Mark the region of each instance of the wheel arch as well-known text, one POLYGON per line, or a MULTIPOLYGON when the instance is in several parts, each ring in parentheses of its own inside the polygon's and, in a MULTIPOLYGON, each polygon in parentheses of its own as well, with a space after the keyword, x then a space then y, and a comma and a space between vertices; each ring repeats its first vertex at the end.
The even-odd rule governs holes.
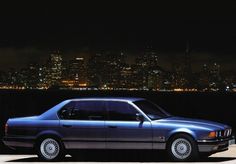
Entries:
POLYGON ((46 138, 50 138, 48 137, 55 139, 60 142, 60 143, 65 149, 65 146, 63 142, 62 141, 62 136, 58 133, 54 131, 48 130, 46 131, 44 131, 38 134, 36 138, 36 140, 34 146, 35 148, 41 140, 46 138))
POLYGON ((170 132, 167 139, 167 142, 171 140, 174 136, 182 134, 184 134, 190 137, 195 141, 197 141, 197 137, 195 133, 191 130, 184 128, 180 128, 182 129, 178 129, 170 132))

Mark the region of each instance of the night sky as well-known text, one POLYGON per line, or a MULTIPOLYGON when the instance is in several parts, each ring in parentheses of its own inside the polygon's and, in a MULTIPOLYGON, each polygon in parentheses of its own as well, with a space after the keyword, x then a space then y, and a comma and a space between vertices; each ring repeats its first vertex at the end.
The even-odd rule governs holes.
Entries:
POLYGON ((25 1, 1 4, 0 10, 0 69, 4 70, 10 67, 22 67, 28 63, 36 61, 42 62, 47 58, 50 52, 56 49, 60 49, 63 53, 63 57, 67 59, 77 56, 89 56, 91 53, 103 50, 120 51, 130 54, 129 61, 136 56, 141 54, 145 47, 152 46, 158 53, 160 57, 160 65, 168 69, 174 61, 182 63, 187 40, 190 42, 192 64, 195 70, 199 70, 204 63, 209 63, 216 62, 222 65, 222 68, 227 70, 231 69, 236 71, 236 30, 236 6, 230 1, 225 2, 205 1, 201 3, 194 1, 182 3, 169 1, 164 4, 156 1, 140 1, 142 2, 131 1, 128 3, 124 1, 101 1, 97 2, 89 1, 86 3, 75 3, 69 2, 60 3, 56 1, 44 2, 37 1, 31 2, 25 1))

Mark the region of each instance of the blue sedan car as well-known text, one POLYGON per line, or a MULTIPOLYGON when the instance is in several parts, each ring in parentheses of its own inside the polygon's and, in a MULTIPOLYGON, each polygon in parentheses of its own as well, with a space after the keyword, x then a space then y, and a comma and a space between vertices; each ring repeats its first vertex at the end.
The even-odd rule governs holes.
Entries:
POLYGON ((178 161, 185 161, 195 159, 201 155, 208 156, 217 152, 227 150, 230 143, 233 143, 232 136, 232 130, 229 126, 219 123, 203 120, 176 117, 169 114, 157 105, 149 101, 142 98, 81 98, 77 99, 66 100, 60 103, 39 116, 27 117, 9 119, 5 126, 5 136, 2 141, 8 146, 12 148, 22 147, 33 148, 41 159, 48 161, 58 160, 63 157, 68 150, 79 149, 133 149, 152 150, 159 149, 166 150, 172 159, 178 161))

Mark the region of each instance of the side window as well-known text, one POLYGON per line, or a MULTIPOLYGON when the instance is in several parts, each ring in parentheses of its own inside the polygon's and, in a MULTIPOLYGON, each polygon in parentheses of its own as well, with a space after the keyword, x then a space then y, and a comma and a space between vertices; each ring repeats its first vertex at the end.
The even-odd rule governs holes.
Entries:
POLYGON ((63 107, 60 113, 59 114, 61 119, 78 120, 104 120, 105 111, 104 104, 102 101, 79 101, 75 102, 71 103, 73 104, 68 104, 68 106, 63 107))
POLYGON ((75 103, 73 100, 72 102, 70 102, 64 106, 62 108, 58 113, 59 118, 62 119, 67 120, 71 118, 72 110, 74 109, 75 103))
POLYGON ((71 115, 71 119, 78 120, 104 120, 105 109, 104 108, 104 103, 101 101, 77 101, 71 115))
POLYGON ((137 121, 136 116, 137 113, 139 113, 134 107, 129 104, 125 102, 120 102, 110 101, 112 102, 107 102, 108 114, 108 120, 126 121, 137 121))

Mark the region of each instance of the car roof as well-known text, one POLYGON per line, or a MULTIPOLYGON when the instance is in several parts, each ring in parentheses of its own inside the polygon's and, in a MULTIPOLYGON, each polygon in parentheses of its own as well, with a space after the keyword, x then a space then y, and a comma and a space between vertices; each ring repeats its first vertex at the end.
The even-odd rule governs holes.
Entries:
POLYGON ((116 101, 131 102, 145 100, 144 98, 130 97, 85 97, 83 98, 77 98, 65 100, 58 104, 42 114, 40 116, 41 119, 46 119, 44 120, 51 119, 58 119, 57 113, 63 106, 69 102, 74 101, 83 101, 83 100, 87 101, 91 100, 98 101, 116 101))
POLYGON ((145 100, 144 98, 132 97, 86 97, 84 98, 78 98, 70 99, 71 101, 82 100, 92 100, 103 101, 107 100, 108 101, 129 101, 133 102, 136 101, 145 100))

